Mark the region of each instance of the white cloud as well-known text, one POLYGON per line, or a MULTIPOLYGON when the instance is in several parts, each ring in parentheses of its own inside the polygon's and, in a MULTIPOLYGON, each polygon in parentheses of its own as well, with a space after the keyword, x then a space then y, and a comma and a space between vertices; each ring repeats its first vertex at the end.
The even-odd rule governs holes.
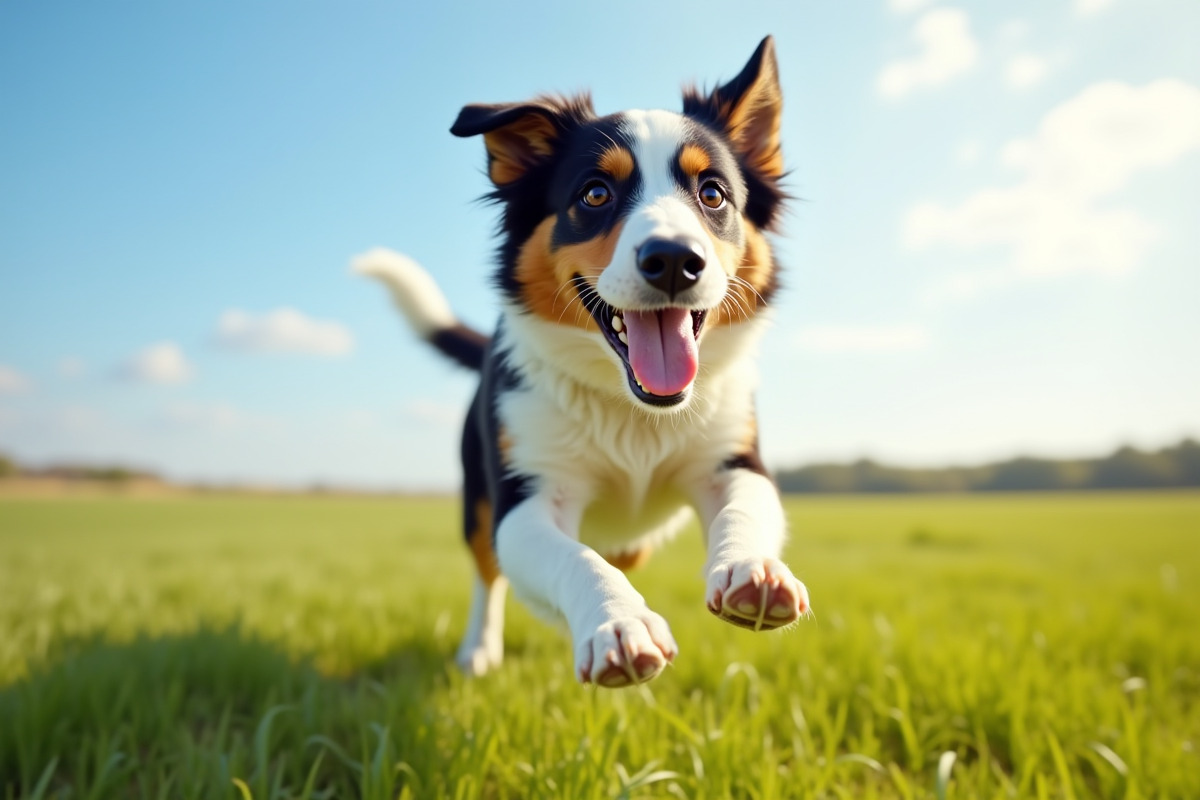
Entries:
POLYGON ((1000 160, 1002 165, 1012 170, 1020 171, 1028 168, 1032 161, 1034 144, 1031 139, 1024 138, 1011 140, 1000 149, 1000 160))
POLYGON ((960 9, 944 8, 928 12, 918 20, 913 29, 913 37, 920 48, 920 53, 912 58, 896 60, 886 64, 879 76, 878 89, 885 98, 897 100, 922 87, 935 87, 945 84, 954 77, 967 71, 976 63, 978 46, 971 33, 967 14, 960 9))
POLYGON ((68 379, 75 379, 83 376, 86 371, 86 367, 84 363, 81 359, 74 357, 63 357, 58 363, 57 368, 57 372, 60 377, 68 379))
POLYGON ((891 11, 898 14, 907 14, 925 7, 930 4, 933 0, 888 0, 888 6, 891 11))
POLYGON ((64 406, 54 410, 47 415, 46 419, 49 426, 58 431, 65 434, 90 434, 107 428, 107 423, 104 414, 98 409, 84 405, 73 404, 64 406))
POLYGON ((1010 59, 1005 69, 1005 80, 1009 88, 1017 90, 1029 88, 1041 82, 1048 72, 1048 63, 1044 58, 1028 53, 1021 53, 1010 59))
POLYGON ((328 356, 340 356, 349 353, 353 347, 353 336, 346 328, 337 322, 311 319, 295 309, 282 308, 257 316, 235 309, 227 311, 219 318, 215 336, 218 343, 230 349, 256 353, 297 353, 328 356))
POLYGON ((13 395, 25 392, 31 387, 31 382, 27 377, 12 368, 0 364, 0 395, 13 395))
POLYGON ((920 293, 919 301, 926 308, 937 308, 970 300, 980 295, 993 293, 1013 285, 1015 277, 1013 273, 1003 270, 960 272, 952 275, 927 287, 920 293))
POLYGON ((204 403, 182 402, 167 406, 163 412, 163 418, 170 424, 177 427, 212 432, 222 432, 250 427, 259 424, 258 420, 227 403, 204 403))
POLYGON ((194 375, 194 368, 187 360, 179 346, 173 342, 165 341, 148 346, 132 356, 118 369, 118 375, 132 381, 163 384, 176 384, 188 381, 194 375))
POLYGON ((453 428, 461 424, 465 411, 452 405, 427 399, 416 399, 406 404, 403 409, 403 414, 409 418, 433 426, 453 428))
POLYGON ((982 153, 982 143, 977 139, 972 139, 961 142, 955 150, 954 159, 959 165, 966 166, 970 166, 977 163, 982 153))
POLYGON ((1006 42, 1017 42, 1025 38, 1029 35, 1030 25, 1025 19, 1010 19, 999 27, 997 35, 1000 40, 1006 42))
POLYGON ((1152 168, 1165 166, 1200 147, 1200 89, 1176 79, 1163 79, 1138 88, 1117 81, 1094 84, 1074 98, 1049 111, 1032 137, 1012 141, 1001 151, 1004 164, 1025 175, 1015 186, 983 188, 955 207, 925 202, 911 209, 901 227, 904 243, 916 251, 943 244, 967 250, 1001 246, 1011 255, 1010 268, 1024 275, 1081 272, 1121 273, 1137 266, 1149 246, 1161 235, 1158 227, 1134 210, 1101 203, 1122 189, 1134 176, 1152 168))
POLYGON ((928 332, 922 327, 908 325, 887 327, 857 326, 812 326, 801 329, 794 337, 795 345, 805 351, 820 353, 871 353, 913 351, 927 347, 930 341, 928 332))
POLYGON ((20 409, 0 407, 0 431, 16 433, 15 437, 7 445, 29 445, 32 441, 40 445, 61 437, 68 445, 68 450, 82 441, 81 437, 94 435, 112 428, 111 424, 100 410, 90 406, 75 404, 52 406, 41 405, 20 409))
POLYGON ((1107 9, 1112 6, 1114 0, 1075 0, 1074 5, 1074 10, 1077 15, 1083 17, 1093 16, 1107 9))

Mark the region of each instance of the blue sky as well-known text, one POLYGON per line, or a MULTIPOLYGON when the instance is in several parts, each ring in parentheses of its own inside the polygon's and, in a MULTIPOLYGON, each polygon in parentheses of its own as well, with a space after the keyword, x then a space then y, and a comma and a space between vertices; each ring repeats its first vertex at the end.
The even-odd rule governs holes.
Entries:
POLYGON ((426 350, 402 327, 378 288, 347 274, 351 257, 376 245, 398 248, 426 264, 466 321, 490 329, 496 310, 488 284, 495 210, 474 201, 485 189, 482 144, 446 132, 461 105, 590 88, 601 113, 636 107, 677 108, 683 82, 710 84, 734 75, 765 33, 775 34, 785 95, 784 142, 796 203, 775 246, 788 270, 773 332, 763 349, 764 379, 759 398, 764 455, 772 466, 869 455, 906 463, 966 462, 1024 452, 1085 455, 1125 442, 1153 446, 1200 432, 1200 61, 1195 47, 1200 5, 1182 0, 1064 0, 975 5, 927 0, 882 0, 866 3, 667 3, 414 4, 410 3, 3 3, 0 18, 0 449, 34 464, 69 459, 130 462, 186 479, 448 488, 457 485, 456 429, 474 380, 426 350))

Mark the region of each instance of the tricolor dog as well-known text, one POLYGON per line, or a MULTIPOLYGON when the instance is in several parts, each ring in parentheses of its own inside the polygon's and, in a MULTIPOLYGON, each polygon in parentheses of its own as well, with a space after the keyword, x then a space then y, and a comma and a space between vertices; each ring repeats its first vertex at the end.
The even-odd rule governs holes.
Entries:
POLYGON ((777 491, 758 456, 753 355, 776 282, 776 266, 766 237, 781 213, 780 91, 773 42, 767 37, 738 76, 710 93, 686 89, 682 113, 636 110, 597 117, 587 96, 464 107, 450 131, 456 136, 483 136, 493 199, 503 210, 496 282, 503 306, 499 324, 490 338, 460 324, 429 275, 402 255, 378 249, 356 259, 355 270, 382 279, 417 332, 441 352, 482 375, 462 436, 464 534, 478 567, 471 613, 457 661, 467 672, 481 674, 500 664, 506 585, 534 610, 566 622, 573 642, 575 673, 582 682, 615 688, 650 680, 677 656, 677 647, 667 622, 650 608, 623 574, 698 515, 708 543, 703 602, 718 618, 754 631, 789 626, 809 610, 806 588, 779 559, 786 522, 777 491))

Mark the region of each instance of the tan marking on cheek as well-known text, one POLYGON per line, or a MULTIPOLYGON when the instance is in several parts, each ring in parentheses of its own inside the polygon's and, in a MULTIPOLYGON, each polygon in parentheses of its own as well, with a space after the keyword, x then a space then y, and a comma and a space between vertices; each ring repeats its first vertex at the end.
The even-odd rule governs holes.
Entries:
POLYGON ((601 155, 598 164, 600 169, 620 181, 627 180, 634 170, 634 160, 632 154, 626 148, 611 144, 601 155))
POLYGON ((615 553, 605 554, 604 557, 608 563, 624 572, 639 568, 647 562, 652 553, 652 548, 648 545, 637 550, 615 553))
POLYGON ((621 230, 621 226, 598 238, 579 244, 564 246, 552 251, 551 243, 556 217, 549 217, 540 224, 534 233, 521 249, 516 266, 516 278, 521 287, 522 299, 529 310, 546 320, 591 331, 598 330, 591 314, 582 306, 577 289, 570 283, 574 275, 582 275, 591 286, 611 261, 621 230))
POLYGON ((491 505, 486 501, 481 499, 475 503, 476 525, 468 535, 468 543, 475 561, 478 572, 485 585, 490 586, 500 574, 498 562, 493 546, 491 505))
POLYGON ((772 253, 766 238, 757 228, 746 223, 744 235, 745 242, 742 248, 728 242, 710 236, 727 275, 736 276, 737 280, 730 279, 725 298, 719 306, 711 312, 704 328, 718 325, 743 321, 753 316, 764 303, 759 295, 769 286, 774 268, 772 253))
POLYGON ((755 227, 747 225, 745 233, 746 245, 741 262, 737 271, 738 276, 747 281, 756 291, 761 292, 770 285, 774 270, 773 255, 765 235, 755 227))
POLYGON ((695 177, 710 167, 711 163, 709 155, 701 148, 693 144, 685 144, 681 150, 678 159, 679 166, 685 174, 695 177))

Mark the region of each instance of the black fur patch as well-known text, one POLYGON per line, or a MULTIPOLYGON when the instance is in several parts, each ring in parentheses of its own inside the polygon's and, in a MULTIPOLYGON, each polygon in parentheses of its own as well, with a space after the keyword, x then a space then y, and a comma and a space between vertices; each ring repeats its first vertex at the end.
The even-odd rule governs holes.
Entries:
MULTIPOLYGON (((492 502, 492 538, 506 515, 518 504, 533 494, 532 479, 508 469, 504 463, 500 440, 501 428, 496 409, 499 398, 521 386, 522 377, 493 344, 488 349, 481 374, 481 382, 473 401, 465 423, 461 450, 464 473, 464 531, 468 537, 475 525, 474 497, 490 498, 492 502)), ((501 337, 499 326, 493 342, 501 337)))
POLYGON ((555 166, 549 194, 550 211, 558 216, 552 238, 552 247, 584 243, 596 239, 612 230, 634 208, 642 183, 640 166, 635 163, 632 173, 623 181, 601 171, 599 165, 600 155, 613 145, 632 151, 634 144, 620 128, 621 115, 611 115, 583 125, 564 141, 555 166), (595 209, 580 202, 584 190, 594 180, 602 181, 613 194, 613 200, 595 209))
POLYGON ((486 349, 490 338, 462 324, 437 330, 429 338, 430 343, 443 354, 465 367, 476 370, 481 369, 486 349))

